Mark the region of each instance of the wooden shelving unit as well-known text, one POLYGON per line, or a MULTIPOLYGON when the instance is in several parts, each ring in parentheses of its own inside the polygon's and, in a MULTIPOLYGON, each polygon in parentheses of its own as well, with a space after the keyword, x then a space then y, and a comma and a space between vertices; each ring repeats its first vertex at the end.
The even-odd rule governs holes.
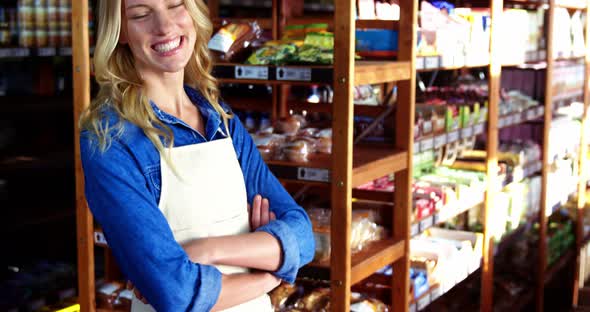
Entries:
MULTIPOLYGON (((393 311, 407 311, 413 307, 423 307, 440 295, 432 291, 415 301, 409 299, 409 238, 444 220, 440 215, 429 216, 412 223, 410 216, 412 204, 412 157, 414 153, 429 150, 474 134, 487 135, 486 193, 484 199, 484 240, 481 269, 472 274, 481 274, 481 311, 493 311, 493 293, 494 255, 497 250, 490 231, 495 193, 499 184, 497 154, 500 129, 539 119, 544 120, 542 163, 535 163, 524 169, 525 176, 542 171, 542 199, 546 198, 548 183, 548 150, 549 130, 554 109, 570 99, 556 99, 551 91, 552 75, 556 61, 582 59, 578 57, 556 59, 552 48, 553 12, 556 7, 587 11, 590 1, 567 2, 552 0, 548 2, 506 1, 506 5, 529 7, 548 5, 549 16, 547 50, 538 54, 534 61, 541 59, 546 65, 547 79, 544 105, 506 116, 499 116, 501 66, 515 66, 523 64, 501 64, 500 58, 502 45, 498 23, 505 4, 503 0, 490 0, 492 28, 489 61, 482 64, 445 63, 439 56, 416 58, 416 32, 418 4, 416 0, 402 0, 400 21, 354 20, 355 1, 335 1, 333 17, 302 18, 282 15, 281 0, 272 0, 272 18, 257 20, 264 29, 272 29, 274 39, 279 38, 282 23, 327 22, 335 32, 334 66, 254 66, 239 64, 216 64, 214 71, 220 82, 271 85, 274 91, 265 103, 257 99, 226 98, 230 106, 272 110, 273 119, 284 116, 288 108, 332 113, 333 156, 313 156, 305 163, 269 161, 268 165, 282 181, 330 187, 332 210, 331 257, 329 261, 314 262, 309 265, 330 270, 333 311, 349 311, 351 286, 391 263, 396 276, 390 279, 393 311), (489 73, 489 100, 487 122, 451 132, 414 141, 413 131, 417 71, 452 70, 487 66, 489 73), (360 112, 378 115, 384 108, 353 106, 352 90, 355 85, 397 82, 398 91, 395 118, 395 144, 376 148, 353 144, 353 116, 360 112), (353 197, 391 203, 392 236, 372 244, 360 253, 351 254, 350 244, 353 197), (354 61, 354 32, 356 28, 383 28, 399 30, 399 49, 397 61, 354 61), (289 85, 325 84, 334 85, 334 104, 323 103, 312 104, 287 101, 285 95, 289 85), (366 191, 353 189, 359 185, 391 173, 395 174, 395 193, 366 191)), ((77 219, 80 302, 84 311, 95 311, 94 245, 106 245, 95 237, 92 218, 86 205, 79 153, 78 134, 76 130, 77 219)), ((87 28, 87 2, 73 1, 74 119, 77 123, 80 112, 90 103, 90 68, 87 28)), ((539 253, 536 288, 524 297, 528 301, 535 299, 537 312, 543 310, 545 283, 557 267, 547 270, 547 211, 554 211, 555 204, 542 200, 537 219, 540 225, 539 253)), ((584 173, 588 166, 585 161, 587 147, 582 144, 578 193, 585 191, 587 177, 584 173)), ((583 128, 589 125, 590 88, 586 87, 583 93, 584 109, 583 128)), ((578 258, 583 239, 582 224, 578 222, 575 254, 578 258)), ((590 53, 585 56, 585 87, 590 83, 590 53)), ((578 221, 583 217, 583 196, 578 197, 578 221)), ((213 17, 218 16, 217 1, 208 1, 213 17)), ((577 304, 577 281, 574 281, 573 305, 577 304)), ((462 213, 466 208, 454 210, 453 215, 462 213)), ((586 31, 586 47, 590 41, 590 34, 586 31)), ((215 25, 221 25, 221 19, 213 18, 215 25)), ((590 19, 586 20, 586 29, 590 29, 590 19)), ((508 235, 504 243, 518 234, 508 235)), ((568 254, 558 264, 573 256, 568 254)), ((239 19, 246 22, 254 19, 239 19)), ((587 139, 582 134, 582 143, 587 139)))
MULTIPOLYGON (((282 180, 309 183, 323 183, 330 186, 332 197, 332 256, 329 262, 312 263, 311 266, 329 268, 332 288, 332 310, 337 311, 349 311, 351 286, 357 283, 387 265, 393 264, 396 276, 391 279, 393 304, 395 311, 407 311, 409 307, 409 252, 413 141, 412 124, 414 119, 416 26, 417 22, 417 0, 406 0, 402 5, 401 20, 397 22, 385 21, 360 21, 355 25, 355 1, 337 2, 334 7, 334 13, 330 23, 334 28, 335 41, 334 66, 250 66, 239 64, 216 64, 214 73, 220 82, 273 85, 273 94, 270 99, 274 118, 285 114, 278 94, 284 93, 284 85, 332 84, 334 91, 334 102, 332 106, 333 152, 331 157, 313 156, 309 162, 299 164, 276 161, 268 162, 269 166, 282 180), (352 188, 385 175, 393 173, 396 177, 396 194, 388 199, 397 206, 392 212, 393 233, 391 237, 371 244, 361 252, 352 254, 350 246, 352 209, 352 188), (353 146, 353 117, 355 109, 352 100, 352 88, 356 85, 374 83, 388 83, 398 81, 398 108, 395 114, 397 135, 394 139, 395 144, 380 146, 353 146), (354 61, 354 34, 356 27, 378 28, 385 27, 399 29, 401 46, 397 61, 354 61)), ((79 160, 79 146, 76 146, 78 246, 80 303, 85 311, 95 311, 94 257, 93 248, 95 239, 100 247, 107 245, 101 240, 100 231, 93 230, 93 221, 84 198, 83 176, 79 160)), ((73 56, 75 79, 75 120, 89 103, 89 66, 88 35, 82 27, 76 27, 87 22, 87 3, 73 2, 74 26, 74 51, 73 56)), ((263 28, 272 28, 274 37, 278 39, 281 1, 274 0, 272 18, 260 20, 263 28)), ((217 1, 209 1, 210 10, 215 17, 217 1)), ((214 21, 218 26, 222 21, 214 17, 214 21)))

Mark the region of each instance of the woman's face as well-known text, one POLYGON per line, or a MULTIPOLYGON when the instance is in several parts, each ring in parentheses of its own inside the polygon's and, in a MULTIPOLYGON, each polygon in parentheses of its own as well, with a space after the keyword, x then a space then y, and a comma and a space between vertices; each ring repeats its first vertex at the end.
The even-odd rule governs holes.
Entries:
POLYGON ((122 27, 120 42, 128 44, 134 56, 137 69, 140 73, 174 73, 183 71, 193 53, 196 37, 196 31, 192 20, 184 4, 184 0, 123 0, 122 27))

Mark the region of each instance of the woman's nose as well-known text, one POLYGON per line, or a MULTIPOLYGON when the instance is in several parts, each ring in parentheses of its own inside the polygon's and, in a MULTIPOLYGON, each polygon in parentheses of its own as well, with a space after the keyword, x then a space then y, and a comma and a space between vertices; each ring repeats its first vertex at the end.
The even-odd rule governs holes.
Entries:
POLYGON ((154 29, 157 35, 165 35, 171 32, 174 26, 174 21, 172 17, 165 11, 166 12, 161 12, 156 14, 154 29))

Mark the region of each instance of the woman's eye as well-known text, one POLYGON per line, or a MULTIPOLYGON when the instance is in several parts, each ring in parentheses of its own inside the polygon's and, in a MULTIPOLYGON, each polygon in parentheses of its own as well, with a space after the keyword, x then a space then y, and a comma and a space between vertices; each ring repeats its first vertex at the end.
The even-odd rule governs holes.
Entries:
POLYGON ((171 9, 178 8, 184 5, 184 1, 180 1, 178 4, 172 5, 169 7, 171 9))
POLYGON ((147 15, 147 14, 143 15, 138 15, 131 17, 131 19, 136 20, 142 19, 148 16, 147 15))

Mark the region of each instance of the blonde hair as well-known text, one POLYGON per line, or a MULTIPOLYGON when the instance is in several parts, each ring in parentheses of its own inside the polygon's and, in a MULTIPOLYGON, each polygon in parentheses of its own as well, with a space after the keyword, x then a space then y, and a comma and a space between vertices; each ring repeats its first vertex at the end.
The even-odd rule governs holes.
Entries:
MULTIPOLYGON (((165 150, 164 142, 170 148, 174 143, 174 135, 170 128, 160 121, 154 113, 148 98, 142 94, 143 83, 134 67, 134 60, 132 52, 127 45, 119 44, 122 21, 122 11, 121 0, 100 0, 98 8, 98 36, 94 54, 95 78, 100 87, 99 93, 88 108, 83 112, 80 121, 80 128, 95 134, 98 139, 98 146, 102 152, 108 149, 114 137, 120 136, 123 131, 122 122, 112 125, 104 119, 103 110, 106 105, 110 106, 118 113, 122 120, 127 120, 142 129, 145 134, 170 165, 170 160, 165 150)), ((184 83, 199 91, 210 102, 213 108, 221 115, 227 129, 227 120, 233 117, 224 111, 218 101, 219 93, 216 80, 211 74, 212 62, 207 45, 212 33, 212 24, 209 18, 208 7, 200 0, 185 0, 184 4, 193 21, 196 30, 196 40, 193 54, 184 70, 184 83)))

